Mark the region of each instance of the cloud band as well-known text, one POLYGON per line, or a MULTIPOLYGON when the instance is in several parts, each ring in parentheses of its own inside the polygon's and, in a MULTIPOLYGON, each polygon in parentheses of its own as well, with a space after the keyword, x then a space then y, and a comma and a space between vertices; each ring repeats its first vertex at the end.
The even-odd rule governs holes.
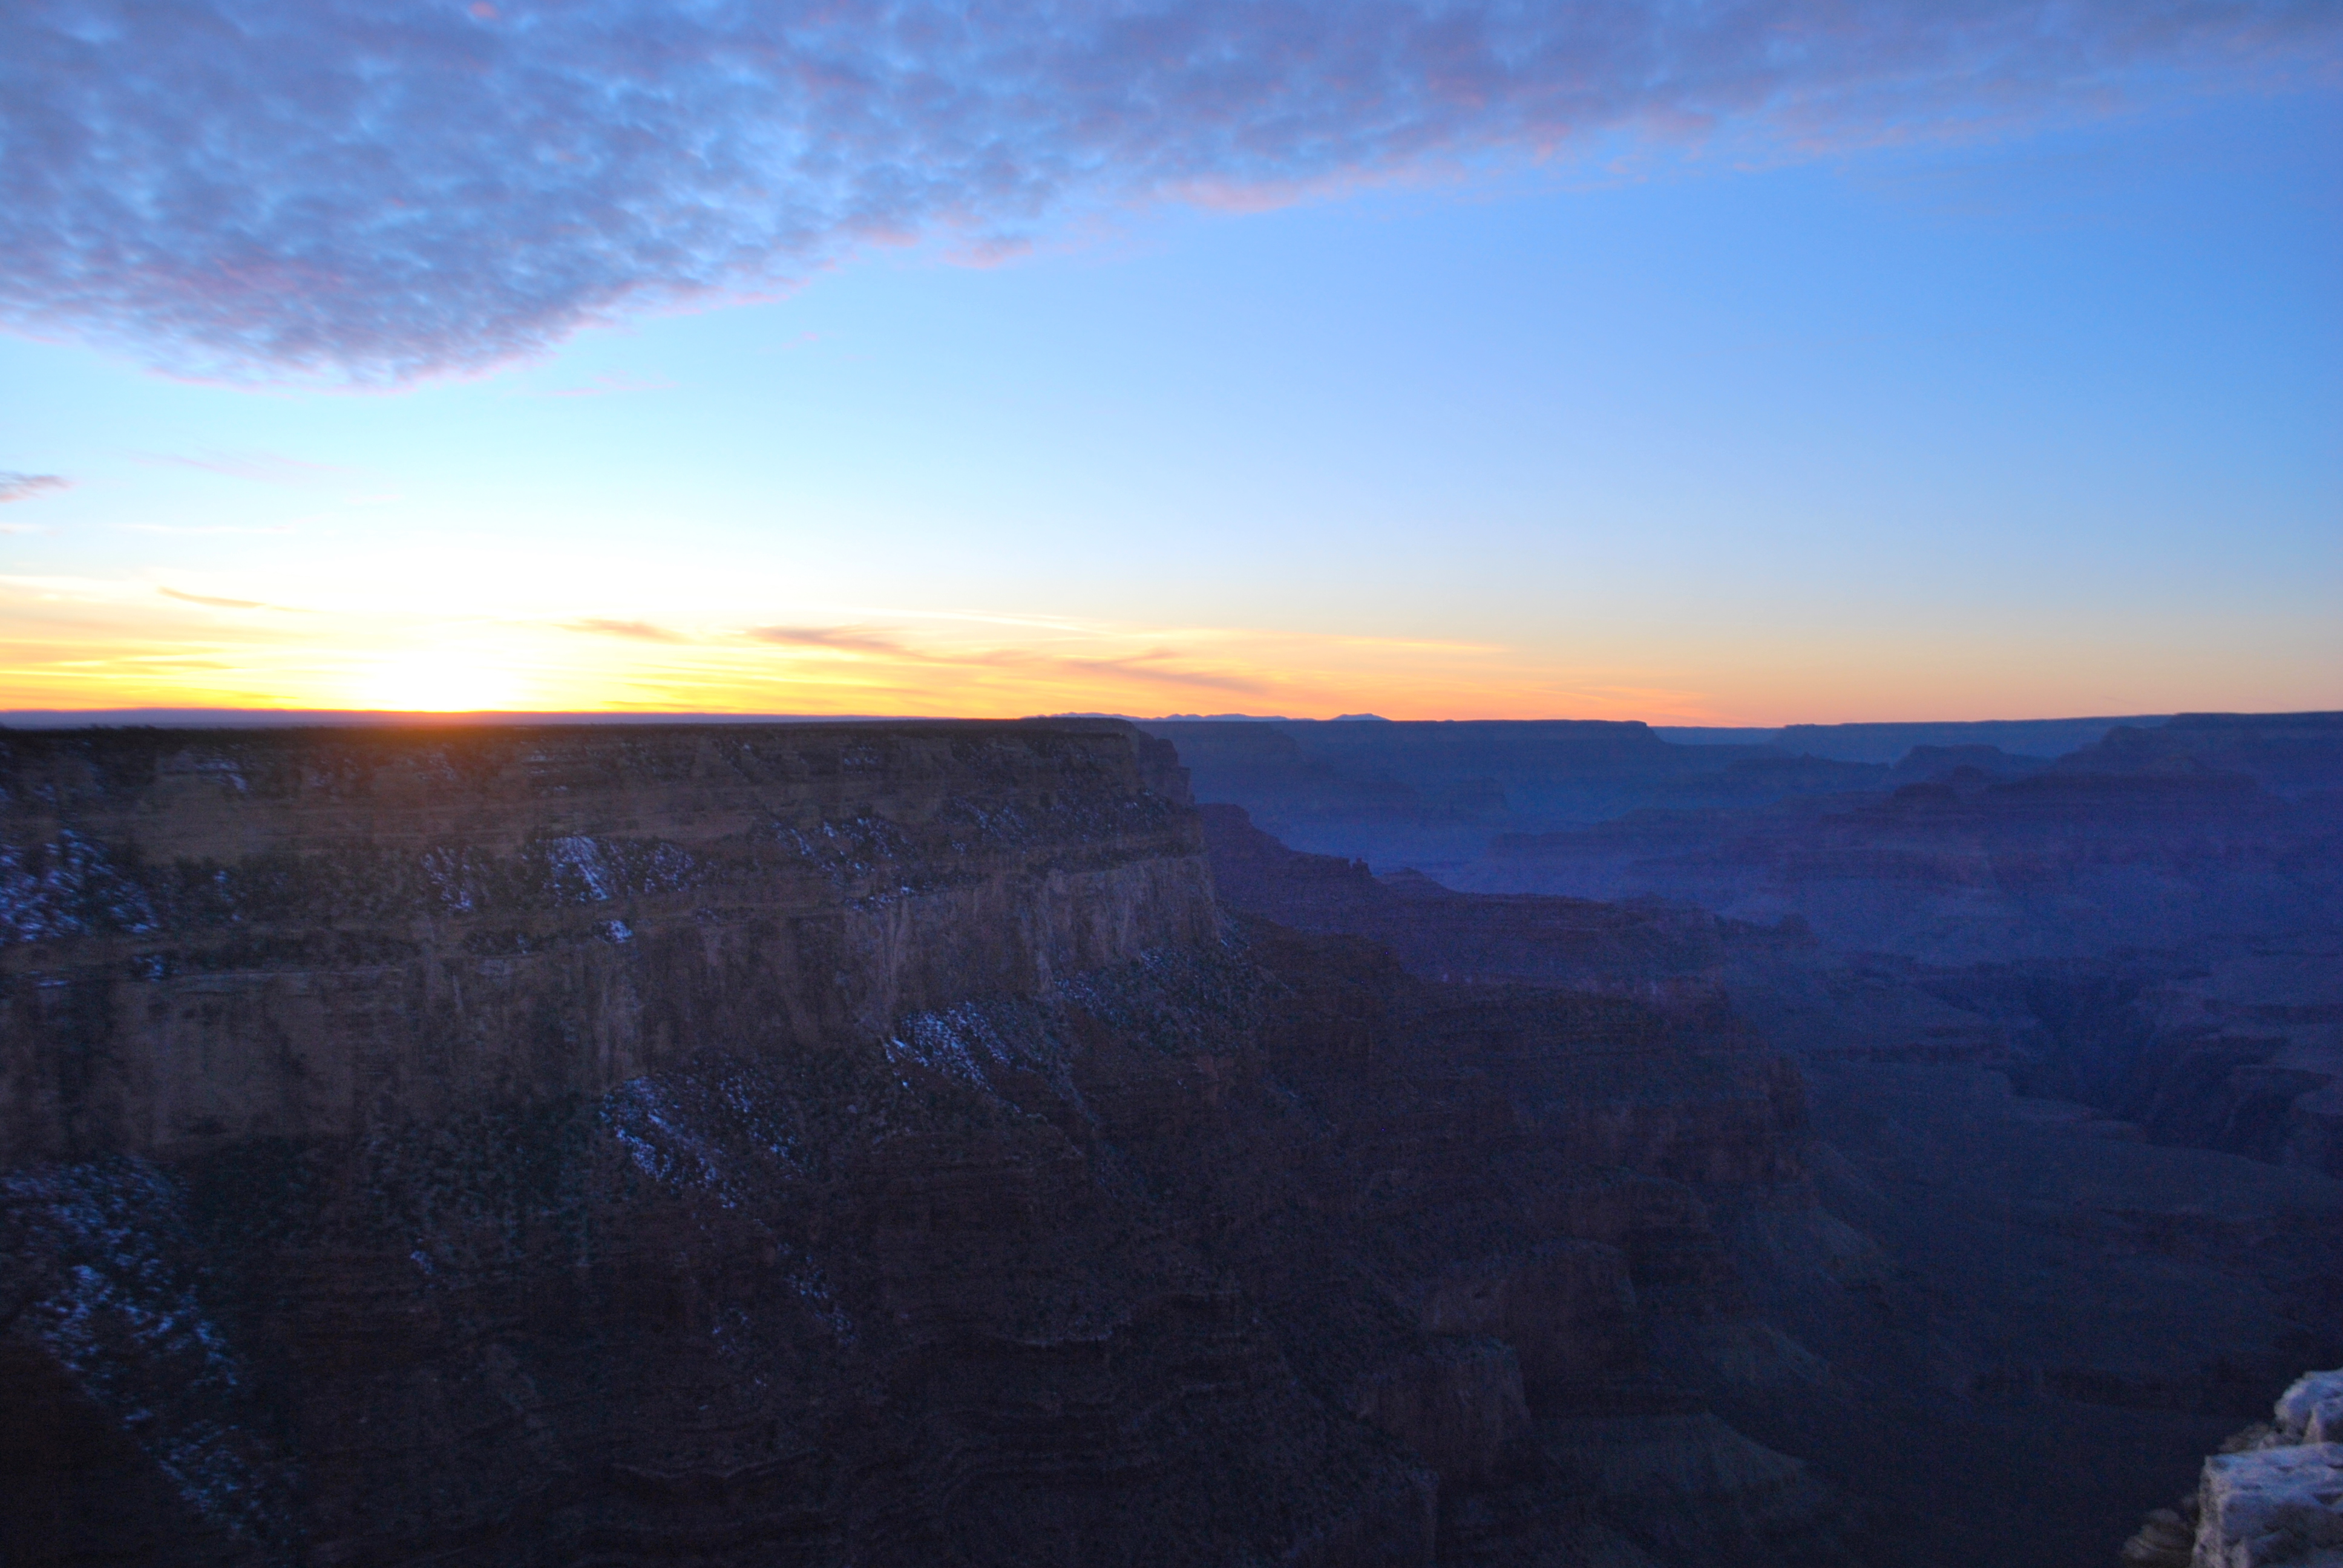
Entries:
POLYGON ((233 374, 324 373, 381 381, 494 364, 615 313, 778 287, 862 245, 951 231, 979 244, 1011 239, 1071 206, 1182 195, 1238 199, 1444 157, 1545 150, 1606 129, 1740 126, 1799 142, 2027 115, 2147 72, 2236 76, 2335 55, 2343 10, 2328 0, 1738 0, 1636 5, 1625 0, 1013 0, 984 5, 849 0, 29 0, 0 9, 0 321, 114 342, 178 370, 233 374))

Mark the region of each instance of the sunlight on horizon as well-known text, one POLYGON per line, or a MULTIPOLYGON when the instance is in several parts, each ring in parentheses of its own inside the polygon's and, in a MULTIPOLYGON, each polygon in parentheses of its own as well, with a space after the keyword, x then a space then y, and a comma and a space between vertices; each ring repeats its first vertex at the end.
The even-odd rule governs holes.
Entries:
POLYGON ((426 651, 388 659, 363 672, 352 689, 347 701, 337 706, 398 711, 432 712, 491 711, 527 707, 525 683, 508 670, 455 651, 426 651))

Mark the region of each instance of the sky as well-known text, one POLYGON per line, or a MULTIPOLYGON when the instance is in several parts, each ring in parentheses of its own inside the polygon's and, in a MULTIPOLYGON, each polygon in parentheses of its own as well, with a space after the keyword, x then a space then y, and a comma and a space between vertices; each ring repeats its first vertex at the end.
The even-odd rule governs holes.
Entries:
POLYGON ((2329 0, 1748 0, 1659 5, 1280 0, 978 5, 520 0, 30 0, 0 12, 0 709, 164 707, 1001 715, 1079 710, 1773 723, 2343 708, 2343 12, 2329 0))

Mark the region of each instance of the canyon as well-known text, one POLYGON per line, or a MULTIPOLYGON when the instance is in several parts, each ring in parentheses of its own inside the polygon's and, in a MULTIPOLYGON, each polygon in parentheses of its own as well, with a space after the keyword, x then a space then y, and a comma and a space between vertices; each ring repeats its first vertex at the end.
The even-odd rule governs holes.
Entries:
MULTIPOLYGON (((1413 867, 1296 849, 1255 825, 1199 737, 1063 719, 1014 722, 0 732, 0 1510, 7 1563, 1091 1563, 2056 1564, 2110 1560, 2146 1512, 2187 1489, 2202 1456, 2306 1368, 2343 1362, 2343 1185, 2315 1140, 2318 1087, 2292 1080, 2218 1123, 2167 1057, 2218 1063, 2214 1097, 2326 1050, 2316 964, 2238 930, 2236 966, 2183 972, 2118 953, 1859 950, 1815 912, 1657 890, 1467 887, 1506 859, 1579 865, 1549 841, 1413 867)), ((1603 733, 1594 781, 1556 776, 1546 796, 1617 806, 1663 741, 1603 733)), ((1785 782, 1887 764, 1792 761, 1691 787, 1778 815, 1785 782)), ((1453 845, 1474 802, 1417 794, 1389 839, 1453 845)), ((2317 770, 2248 820, 2318 846, 2317 770)), ((1338 777, 1309 832, 1337 833, 1362 795, 1338 777)))
POLYGON ((1742 943, 1728 989, 1744 1014, 1799 1054, 1964 1058, 2002 1072, 2030 1097, 2080 1103, 2160 1144, 2201 1147, 2343 1175, 2343 714, 2186 715, 2156 723, 1795 727, 1765 744, 1674 744, 1642 724, 1154 724, 1196 769, 1201 798, 1237 805, 1283 842, 1458 892, 1554 896, 1711 912, 1751 930, 1790 924, 1812 939, 1807 960, 1788 966, 1742 943), (2006 751, 1996 743, 2065 745, 2056 756, 2006 751))

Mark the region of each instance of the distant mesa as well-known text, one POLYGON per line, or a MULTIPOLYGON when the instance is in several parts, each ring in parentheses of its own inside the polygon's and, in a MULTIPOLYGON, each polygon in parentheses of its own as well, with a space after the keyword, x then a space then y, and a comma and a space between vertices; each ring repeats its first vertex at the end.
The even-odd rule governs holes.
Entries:
POLYGON ((1967 744, 1952 746, 1914 745, 1889 770, 1888 779, 1897 784, 1956 782, 1968 783, 2027 777, 2052 765, 2041 758, 2009 753, 1994 745, 1967 744))
POLYGON ((1224 713, 1221 714, 1171 714, 1155 722, 1190 721, 1282 723, 1310 721, 1291 719, 1281 716, 1260 716, 1240 713, 1224 713))

